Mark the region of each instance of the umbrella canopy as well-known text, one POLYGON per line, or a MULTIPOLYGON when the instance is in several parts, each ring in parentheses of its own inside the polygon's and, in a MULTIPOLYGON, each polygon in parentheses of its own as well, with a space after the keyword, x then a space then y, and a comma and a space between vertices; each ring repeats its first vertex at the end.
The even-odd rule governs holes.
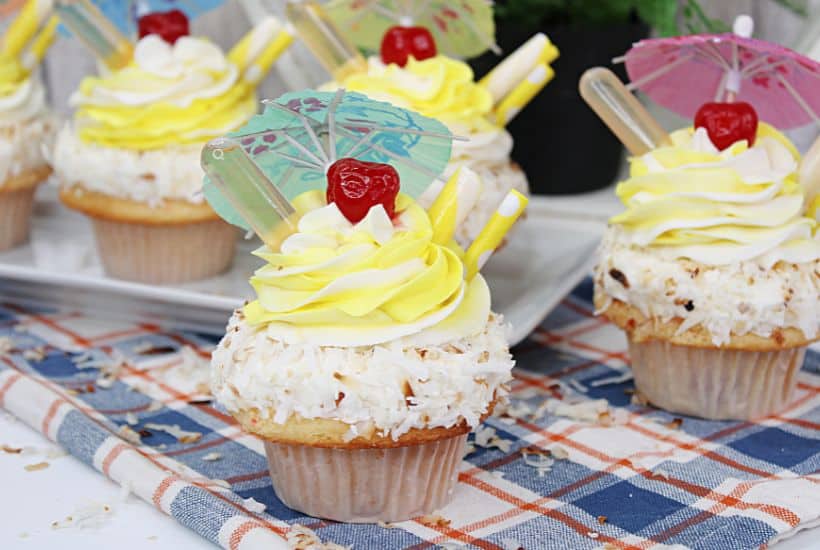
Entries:
POLYGON ((771 43, 750 38, 751 30, 750 19, 739 18, 732 33, 649 39, 638 42, 620 60, 624 61, 631 82, 628 88, 641 90, 657 103, 687 118, 691 118, 704 103, 727 99, 751 103, 761 119, 783 129, 805 125, 813 121, 820 127, 820 64, 787 48, 771 43))
MULTIPOLYGON (((273 101, 267 101, 264 112, 254 117, 246 126, 230 135, 252 158, 264 174, 289 201, 309 190, 325 190, 327 183, 326 172, 335 161, 342 158, 355 158, 361 161, 391 164, 399 174, 402 192, 416 198, 443 172, 450 157, 452 137, 446 126, 438 121, 387 103, 372 100, 363 95, 341 89, 336 92, 319 92, 311 90, 288 93, 273 101)), ((222 196, 219 189, 206 180, 204 191, 209 202, 223 218, 236 225, 247 227, 242 218, 222 196)))
POLYGON ((487 0, 333 0, 326 6, 327 14, 349 37, 357 46, 370 51, 378 51, 385 33, 389 28, 397 25, 406 26, 420 26, 428 28, 434 36, 439 50, 453 57, 474 57, 489 49, 501 53, 495 42, 495 27, 491 2, 487 0))

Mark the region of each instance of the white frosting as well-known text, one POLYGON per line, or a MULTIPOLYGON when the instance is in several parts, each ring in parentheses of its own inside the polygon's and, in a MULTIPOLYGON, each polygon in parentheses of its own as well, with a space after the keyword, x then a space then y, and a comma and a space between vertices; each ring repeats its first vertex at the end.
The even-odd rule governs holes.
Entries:
POLYGON ((13 93, 5 96, 0 96, 0 127, 25 122, 35 118, 43 117, 47 115, 45 88, 37 75, 33 74, 31 76, 19 84, 13 93))
POLYGON ((727 343, 733 335, 755 334, 764 337, 770 337, 774 329, 799 328, 808 339, 818 336, 820 320, 820 260, 797 264, 782 262, 766 269, 757 262, 747 261, 711 266, 665 256, 654 248, 631 246, 618 227, 610 227, 603 241, 595 277, 596 295, 606 297, 600 309, 605 310, 614 298, 639 309, 647 317, 668 321, 674 318, 682 318, 681 333, 695 326, 701 326, 709 331, 716 346, 727 343), (620 272, 615 278, 611 274, 614 269, 620 272), (628 286, 621 283, 621 273, 628 286))
POLYGON ((475 428, 493 399, 505 395, 513 363, 506 342, 506 327, 499 316, 492 316, 478 333, 437 346, 421 346, 414 338, 397 340, 373 346, 340 348, 281 342, 274 326, 250 327, 237 312, 230 320, 226 335, 212 354, 212 391, 217 400, 230 411, 258 409, 264 414, 274 410, 273 421, 282 425, 294 413, 308 419, 333 419, 349 424, 351 438, 374 427, 379 431, 396 439, 413 428, 451 427, 463 421, 475 428), (406 384, 412 389, 413 397, 405 397, 406 384), (336 402, 343 392, 344 398, 336 402))
POLYGON ((159 206, 164 199, 177 199, 199 204, 204 200, 201 194, 203 174, 200 165, 201 144, 144 151, 100 146, 82 141, 68 123, 58 134, 54 155, 54 165, 63 184, 81 183, 86 189, 117 197, 159 206))
POLYGON ((799 189, 794 189, 794 175, 797 170, 797 160, 786 145, 772 135, 759 135, 752 147, 746 148, 744 140, 720 152, 713 144, 705 129, 699 128, 693 132, 685 130, 672 133, 675 149, 663 148, 651 151, 633 161, 632 177, 618 186, 619 197, 626 198, 627 211, 611 220, 624 228, 619 237, 626 244, 651 248, 654 255, 668 259, 685 258, 709 265, 726 265, 753 260, 767 268, 779 262, 804 263, 820 259, 820 241, 814 233, 814 221, 802 216, 805 210, 805 198, 799 189), (695 153, 714 155, 718 159, 705 162, 674 163, 670 168, 662 160, 695 153), (635 170, 636 165, 643 165, 644 170, 635 170))
POLYGON ((144 73, 158 78, 151 82, 152 86, 121 88, 110 86, 93 86, 85 93, 78 91, 70 98, 73 106, 91 105, 123 105, 132 106, 151 105, 161 101, 181 107, 188 107, 195 99, 217 97, 227 92, 237 82, 239 69, 228 61, 218 46, 204 39, 187 36, 179 38, 173 46, 156 35, 148 35, 140 40, 135 47, 133 60, 135 67, 121 71, 121 75, 126 78, 144 73))

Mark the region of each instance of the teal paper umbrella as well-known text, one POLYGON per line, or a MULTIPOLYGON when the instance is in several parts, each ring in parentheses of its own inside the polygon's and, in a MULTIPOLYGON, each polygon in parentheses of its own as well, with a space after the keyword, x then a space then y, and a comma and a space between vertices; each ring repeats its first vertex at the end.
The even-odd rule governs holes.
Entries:
MULTIPOLYGON (((334 93, 310 90, 288 93, 272 101, 266 101, 265 112, 252 118, 244 127, 229 136, 241 146, 261 171, 288 201, 307 191, 327 189, 326 171, 335 161, 342 158, 355 158, 361 161, 391 164, 399 174, 402 192, 415 198, 421 195, 441 174, 449 161, 453 137, 445 125, 438 121, 384 102, 375 101, 363 95, 341 89, 334 93)), ((206 178, 204 188, 205 197, 219 215, 231 223, 247 229, 249 225, 225 197, 220 189, 206 178)))

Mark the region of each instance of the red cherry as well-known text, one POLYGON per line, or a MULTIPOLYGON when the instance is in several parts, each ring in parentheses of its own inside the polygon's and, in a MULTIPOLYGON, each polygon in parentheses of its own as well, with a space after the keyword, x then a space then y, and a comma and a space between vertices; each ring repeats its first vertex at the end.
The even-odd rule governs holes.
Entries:
POLYGON ((702 105, 696 114, 694 123, 696 128, 704 127, 713 143, 719 150, 724 150, 736 142, 745 139, 751 147, 755 143, 758 124, 758 117, 756 112, 750 104, 745 102, 719 103, 715 101, 702 105))
POLYGON ((342 158, 333 163, 327 173, 328 184, 327 191, 327 203, 335 202, 340 210, 350 222, 356 223, 362 220, 367 214, 372 206, 381 204, 392 219, 395 215, 395 202, 400 186, 398 173, 391 165, 387 164, 360 161, 353 158, 342 158))
POLYGON ((189 22, 187 17, 181 10, 175 9, 170 11, 149 13, 139 18, 138 23, 139 37, 142 38, 147 35, 154 34, 158 35, 164 40, 170 44, 174 44, 178 38, 189 35, 189 22))
POLYGON ((402 67, 406 65, 409 56, 412 55, 417 61, 437 56, 437 49, 433 36, 427 28, 421 27, 412 27, 394 26, 386 31, 381 44, 381 59, 386 64, 395 63, 402 67))

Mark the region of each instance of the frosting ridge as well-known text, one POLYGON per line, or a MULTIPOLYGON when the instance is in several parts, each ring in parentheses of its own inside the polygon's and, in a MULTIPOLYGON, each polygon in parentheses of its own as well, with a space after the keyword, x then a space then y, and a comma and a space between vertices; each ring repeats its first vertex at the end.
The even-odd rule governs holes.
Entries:
POLYGON ((240 78, 238 67, 229 61, 218 47, 205 39, 183 36, 172 46, 156 35, 147 35, 136 44, 133 61, 124 68, 102 77, 86 77, 70 101, 77 107, 76 122, 78 133, 83 140, 105 146, 142 150, 155 149, 177 144, 199 143, 224 134, 245 123, 256 112, 256 98, 253 85, 240 78))
POLYGON ((629 179, 619 184, 616 193, 628 209, 609 221, 623 230, 619 234, 626 244, 652 248, 659 256, 673 259, 684 258, 712 265, 723 265, 740 261, 754 260, 767 267, 781 261, 797 263, 820 259, 820 241, 816 236, 817 222, 803 215, 806 208, 804 195, 797 178, 799 154, 787 138, 765 123, 760 123, 757 139, 751 148, 744 139, 719 152, 702 128, 680 130, 670 135, 674 145, 657 149, 632 159, 629 179))
POLYGON ((251 325, 275 324, 277 334, 287 341, 306 341, 335 346, 354 346, 371 345, 417 334, 427 342, 444 341, 478 332, 486 321, 490 308, 489 291, 480 275, 467 283, 458 247, 434 244, 432 226, 426 212, 407 196, 399 195, 396 204, 396 219, 391 220, 382 206, 374 206, 365 218, 355 225, 349 222, 334 203, 325 205, 322 192, 307 192, 293 202, 301 216, 297 232, 287 238, 276 253, 264 246, 255 253, 268 263, 256 272, 251 282, 259 298, 245 307, 245 316, 251 325))

